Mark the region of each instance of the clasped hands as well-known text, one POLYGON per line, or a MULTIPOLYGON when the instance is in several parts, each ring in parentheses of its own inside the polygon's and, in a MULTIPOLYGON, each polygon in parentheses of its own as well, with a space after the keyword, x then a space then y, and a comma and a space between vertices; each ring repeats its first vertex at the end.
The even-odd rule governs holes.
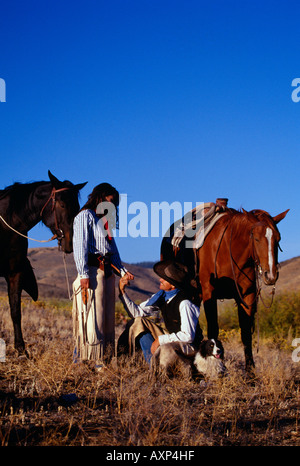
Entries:
MULTIPOLYGON (((88 290, 90 287, 90 279, 88 278, 81 278, 80 281, 81 289, 82 301, 84 305, 87 305, 88 299, 88 290)), ((120 280, 120 281, 124 278, 127 285, 131 279, 132 280, 134 279, 134 275, 127 271, 126 273, 120 280)))

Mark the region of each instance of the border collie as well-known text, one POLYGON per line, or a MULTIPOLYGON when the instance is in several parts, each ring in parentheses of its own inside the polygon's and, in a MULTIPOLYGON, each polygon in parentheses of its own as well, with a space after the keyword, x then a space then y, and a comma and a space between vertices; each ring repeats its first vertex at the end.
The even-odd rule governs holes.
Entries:
POLYGON ((174 370, 179 369, 182 374, 186 377, 214 377, 223 375, 226 370, 223 360, 224 354, 224 350, 221 342, 218 340, 208 339, 210 340, 203 340, 200 345, 199 350, 195 351, 190 345, 179 342, 170 343, 160 346, 152 356, 150 365, 152 373, 156 373, 160 372, 163 375, 170 375, 174 374, 174 370))
POLYGON ((221 341, 212 339, 208 339, 201 342, 199 349, 194 358, 193 364, 199 374, 204 375, 202 376, 212 377, 224 375, 226 368, 223 362, 224 354, 224 349, 221 341))
POLYGON ((150 364, 151 372, 156 375, 171 376, 175 374, 178 370, 186 377, 190 377, 192 374, 191 370, 192 366, 192 363, 196 353, 194 349, 191 345, 185 343, 179 342, 174 342, 165 344, 158 347, 156 351, 152 356, 150 364))

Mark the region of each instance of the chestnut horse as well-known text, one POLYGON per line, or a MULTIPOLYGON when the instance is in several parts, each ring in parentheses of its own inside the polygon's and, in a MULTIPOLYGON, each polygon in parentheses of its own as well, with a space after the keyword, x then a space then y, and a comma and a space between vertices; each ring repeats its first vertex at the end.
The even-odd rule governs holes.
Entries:
POLYGON ((260 290, 257 279, 262 278, 266 286, 275 285, 278 277, 278 252, 280 237, 277 225, 286 215, 288 210, 274 217, 262 210, 244 211, 240 212, 233 209, 225 208, 225 215, 221 216, 213 228, 206 237, 202 247, 197 250, 187 249, 183 240, 178 250, 170 246, 170 238, 164 236, 161 246, 161 259, 168 259, 172 258, 184 263, 188 267, 191 276, 197 284, 197 294, 203 303, 207 322, 207 337, 217 339, 219 332, 217 309, 217 299, 234 299, 237 303, 242 342, 244 346, 246 369, 250 371, 254 366, 252 350, 252 334, 254 326, 254 317, 257 307, 257 300, 260 290))
POLYGON ((50 182, 43 181, 25 184, 17 183, 0 191, 0 276, 5 277, 7 284, 11 315, 13 323, 15 340, 15 347, 19 354, 27 354, 22 334, 21 323, 21 294, 24 289, 36 301, 38 297, 38 289, 35 276, 31 265, 27 257, 28 241, 27 235, 29 230, 41 221, 51 230, 54 235, 51 239, 58 239, 59 245, 65 253, 72 253, 73 219, 79 210, 78 193, 84 187, 86 183, 75 185, 68 181, 61 182, 48 171, 50 182))

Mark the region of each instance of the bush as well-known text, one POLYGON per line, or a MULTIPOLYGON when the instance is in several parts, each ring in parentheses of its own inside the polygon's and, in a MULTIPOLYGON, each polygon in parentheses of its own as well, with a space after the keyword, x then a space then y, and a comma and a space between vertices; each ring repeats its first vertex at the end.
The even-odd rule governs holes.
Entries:
MULTIPOLYGON (((300 322, 300 293, 292 292, 275 295, 271 308, 266 307, 270 304, 270 298, 264 298, 265 306, 259 298, 256 320, 256 325, 258 324, 261 335, 267 337, 294 338, 299 336, 300 322)), ((229 332, 235 330, 239 330, 238 312, 236 302, 232 300, 222 302, 218 301, 218 317, 220 330, 224 332, 229 332)), ((201 306, 200 319, 200 325, 204 332, 206 332, 206 320, 203 306, 201 306)))
POLYGON ((283 293, 275 297, 274 301, 271 308, 265 308, 261 303, 259 306, 259 323, 261 332, 266 336, 286 336, 290 334, 295 337, 299 334, 300 322, 300 293, 291 292, 289 293, 283 293))

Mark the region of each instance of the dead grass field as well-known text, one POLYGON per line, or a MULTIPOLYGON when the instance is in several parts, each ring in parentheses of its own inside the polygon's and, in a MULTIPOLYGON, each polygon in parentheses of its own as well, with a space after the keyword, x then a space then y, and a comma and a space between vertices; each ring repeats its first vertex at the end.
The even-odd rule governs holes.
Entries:
POLYGON ((299 412, 299 364, 292 361, 292 347, 283 348, 271 341, 261 341, 259 353, 255 354, 256 368, 256 379, 251 382, 245 377, 243 353, 239 335, 233 331, 223 335, 228 376, 213 382, 202 383, 186 380, 179 376, 165 381, 156 380, 149 377, 148 367, 142 358, 131 359, 125 358, 114 359, 102 373, 96 373, 91 365, 72 363, 72 324, 69 302, 46 301, 34 303, 28 299, 23 299, 23 328, 30 359, 18 359, 13 348, 13 335, 7 300, 4 296, 0 301, 1 336, 6 342, 6 362, 0 362, 0 445, 7 446, 187 446, 295 446, 300 444, 299 412))

